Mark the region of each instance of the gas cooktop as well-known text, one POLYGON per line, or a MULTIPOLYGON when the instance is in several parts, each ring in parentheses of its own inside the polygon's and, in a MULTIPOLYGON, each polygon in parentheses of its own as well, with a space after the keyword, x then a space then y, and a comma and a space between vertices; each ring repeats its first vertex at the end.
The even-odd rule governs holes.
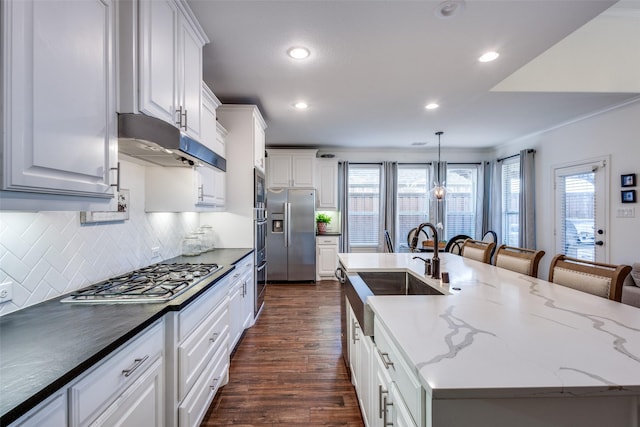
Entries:
POLYGON ((84 303, 160 303, 170 301, 204 279, 223 268, 216 264, 197 264, 177 263, 175 264, 156 264, 116 277, 109 279, 74 292, 61 302, 84 303))

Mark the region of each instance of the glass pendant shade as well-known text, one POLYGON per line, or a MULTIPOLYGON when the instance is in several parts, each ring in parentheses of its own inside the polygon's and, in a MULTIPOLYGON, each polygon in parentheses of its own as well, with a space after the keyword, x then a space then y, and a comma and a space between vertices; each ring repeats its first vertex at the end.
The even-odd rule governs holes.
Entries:
POLYGON ((445 182, 440 180, 441 159, 440 146, 440 138, 443 133, 444 132, 440 131, 435 133, 438 137, 438 158, 437 175, 437 179, 434 183, 434 187, 430 190, 430 194, 432 198, 438 201, 441 201, 445 199, 447 191, 445 186, 445 182))

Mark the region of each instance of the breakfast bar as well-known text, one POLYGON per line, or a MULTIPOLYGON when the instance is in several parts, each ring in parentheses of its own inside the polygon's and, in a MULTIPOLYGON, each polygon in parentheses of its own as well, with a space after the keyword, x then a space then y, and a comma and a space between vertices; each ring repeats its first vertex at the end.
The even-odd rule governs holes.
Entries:
MULTIPOLYGON (((441 254, 441 271, 449 273, 450 283, 445 284, 424 275, 424 261, 412 258, 415 254, 350 254, 338 254, 340 264, 347 278, 370 272, 403 272, 418 279, 443 295, 374 295, 366 297, 366 304, 374 315, 374 329, 371 344, 386 362, 395 351, 401 360, 384 364, 391 375, 391 389, 397 388, 416 425, 437 426, 638 426, 640 417, 640 311, 636 308, 448 253, 441 254), (419 407, 412 407, 413 393, 404 376, 392 373, 405 367, 421 387, 419 407)), ((375 425, 377 396, 370 397, 369 423, 375 425)), ((367 393, 356 385, 359 397, 367 393)))

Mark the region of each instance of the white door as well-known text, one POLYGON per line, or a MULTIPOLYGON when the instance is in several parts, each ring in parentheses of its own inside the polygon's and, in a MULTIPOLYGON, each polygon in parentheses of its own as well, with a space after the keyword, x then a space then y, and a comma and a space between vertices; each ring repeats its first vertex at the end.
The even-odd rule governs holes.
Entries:
POLYGON ((603 158, 582 163, 555 168, 555 220, 554 229, 555 235, 556 253, 561 253, 571 257, 602 262, 608 262, 607 214, 608 198, 608 175, 606 171, 607 159, 603 158))

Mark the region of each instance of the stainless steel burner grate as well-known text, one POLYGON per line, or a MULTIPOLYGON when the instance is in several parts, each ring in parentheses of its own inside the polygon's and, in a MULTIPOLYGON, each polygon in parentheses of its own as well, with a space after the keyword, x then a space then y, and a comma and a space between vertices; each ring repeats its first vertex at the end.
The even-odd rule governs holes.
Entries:
POLYGON ((126 274, 112 278, 72 293, 69 297, 65 298, 61 302, 83 302, 87 303, 126 302, 136 303, 145 302, 166 302, 176 297, 193 285, 222 268, 216 264, 191 264, 178 263, 174 264, 156 264, 136 270, 126 274))

